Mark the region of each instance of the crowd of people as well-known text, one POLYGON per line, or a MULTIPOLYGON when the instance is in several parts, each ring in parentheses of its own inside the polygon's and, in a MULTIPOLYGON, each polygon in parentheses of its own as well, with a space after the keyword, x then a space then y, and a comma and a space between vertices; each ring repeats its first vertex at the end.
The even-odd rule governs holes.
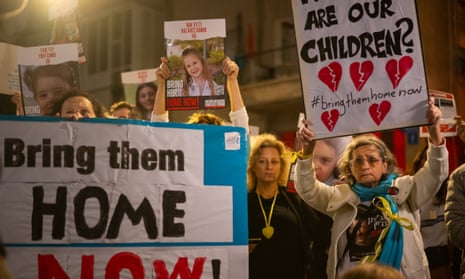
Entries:
MULTIPOLYGON (((314 133, 308 121, 303 118, 296 133, 296 140, 302 151, 295 154, 274 135, 266 133, 250 137, 250 147, 247 171, 249 254, 249 278, 347 279, 352 278, 454 278, 451 267, 453 251, 465 249, 465 164, 454 170, 449 170, 446 140, 440 132, 441 111, 430 98, 426 115, 429 137, 420 148, 410 170, 404 176, 394 155, 379 137, 369 134, 314 140, 314 133), (294 175, 296 193, 286 188, 292 154, 298 157, 294 175)), ((115 102, 108 111, 94 96, 79 89, 63 71, 55 72, 53 79, 65 80, 57 87, 44 88, 49 80, 41 74, 45 69, 29 74, 28 82, 43 115, 73 119, 100 117, 134 119, 159 122, 169 122, 169 113, 166 109, 166 80, 171 74, 167 58, 162 57, 156 76, 158 83, 144 83, 137 88, 136 99, 115 102)), ((249 119, 238 82, 239 66, 227 56, 222 63, 230 107, 229 119, 233 126, 243 127, 249 135, 249 119)), ((210 82, 201 58, 197 52, 190 50, 183 53, 186 78, 182 95, 214 95, 217 85, 210 82)), ((210 112, 198 111, 189 116, 186 123, 198 124, 225 125, 225 120, 210 112)), ((465 143, 465 121, 457 116, 457 134, 465 143)), ((20 94, 11 99, 17 106, 17 114, 23 114, 20 94)))

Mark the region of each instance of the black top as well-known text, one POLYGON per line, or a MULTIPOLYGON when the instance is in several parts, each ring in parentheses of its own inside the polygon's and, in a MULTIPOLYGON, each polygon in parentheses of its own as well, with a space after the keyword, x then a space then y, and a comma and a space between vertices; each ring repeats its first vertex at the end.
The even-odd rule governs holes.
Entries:
MULTIPOLYGON (((265 226, 265 220, 261 210, 256 192, 248 193, 248 216, 249 244, 256 245, 249 253, 249 279, 265 278, 270 279, 275 278, 304 279, 306 273, 312 272, 311 278, 325 278, 325 266, 314 266, 318 256, 326 259, 326 251, 314 251, 322 245, 313 245, 316 243, 321 244, 322 240, 320 238, 328 236, 329 231, 321 226, 321 219, 315 211, 299 198, 296 193, 287 192, 285 187, 279 187, 279 191, 271 220, 271 225, 274 229, 274 235, 268 240, 262 234, 262 230, 265 226)), ((262 203, 268 218, 273 199, 262 199, 262 203)))

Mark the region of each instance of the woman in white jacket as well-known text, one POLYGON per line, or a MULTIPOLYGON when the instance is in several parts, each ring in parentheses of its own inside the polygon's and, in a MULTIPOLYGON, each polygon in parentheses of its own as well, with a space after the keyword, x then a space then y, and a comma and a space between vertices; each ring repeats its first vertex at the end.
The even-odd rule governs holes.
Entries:
MULTIPOLYGON (((338 166, 346 183, 330 187, 316 179, 310 158, 299 160, 296 170, 296 189, 303 199, 312 207, 333 218, 333 224, 327 268, 328 279, 332 279, 357 264, 374 261, 397 268, 407 278, 430 278, 427 261, 419 228, 419 207, 432 197, 448 174, 448 154, 445 144, 445 139, 440 135, 439 124, 441 113, 431 98, 426 116, 428 121, 433 124, 429 126, 429 143, 428 158, 423 168, 413 176, 400 176, 400 170, 392 153, 382 141, 374 136, 356 136, 347 147, 338 166)), ((310 142, 313 137, 313 131, 307 127, 308 122, 304 120, 304 127, 298 130, 297 136, 303 147, 303 159, 310 156, 310 142)))

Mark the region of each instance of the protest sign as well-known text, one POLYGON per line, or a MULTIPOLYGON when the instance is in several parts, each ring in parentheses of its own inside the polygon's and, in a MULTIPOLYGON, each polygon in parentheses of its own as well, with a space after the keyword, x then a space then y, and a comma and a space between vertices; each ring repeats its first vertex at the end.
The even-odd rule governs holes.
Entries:
POLYGON ((14 45, 0 42, 0 65, 3 65, 0 68, 0 93, 11 95, 15 94, 16 92, 20 92, 19 80, 18 71, 17 53, 19 48, 21 47, 14 45))
POLYGON ((156 93, 156 68, 152 69, 145 69, 133 71, 125 72, 121 72, 121 78, 124 89, 124 95, 126 101, 132 104, 137 105, 138 100, 137 99, 137 93, 139 86, 141 87, 145 85, 149 86, 154 89, 154 97, 156 93))
MULTIPOLYGON (((440 131, 443 136, 448 137, 452 137, 457 135, 457 129, 455 117, 457 116, 457 112, 454 94, 437 90, 432 89, 429 96, 434 97, 435 105, 441 109, 442 115, 440 122, 440 131)), ((427 126, 422 126, 418 129, 420 130, 419 137, 428 137, 429 135, 427 126)))
POLYGON ((78 16, 78 0, 62 0, 60 1, 56 1, 50 2, 49 15, 49 20, 53 22, 53 27, 51 35, 50 44, 54 44, 77 43, 79 56, 79 63, 86 63, 86 58, 83 45, 81 39, 78 16))
POLYGON ((8 255, 7 263, 15 278, 184 278, 188 273, 191 278, 247 278, 248 256, 246 186, 247 141, 244 129, 235 127, 173 123, 152 123, 134 120, 104 119, 88 119, 72 121, 57 118, 0 116, 0 155, 2 159, 0 175, 0 233, 6 245, 8 255))
POLYGON ((169 21, 164 23, 164 30, 167 56, 171 75, 166 81, 166 110, 186 110, 209 109, 217 109, 226 107, 226 96, 225 91, 226 81, 225 76, 222 71, 222 62, 224 58, 224 42, 226 35, 225 19, 205 19, 203 20, 169 21))
POLYGON ((307 119, 311 121, 311 126, 315 133, 315 139, 422 125, 426 124, 425 114, 427 107, 428 91, 424 67, 415 0, 373 1, 350 0, 346 1, 313 1, 293 0, 292 4, 299 59, 300 73, 307 119))
POLYGON ((33 47, 22 48, 18 49, 18 61, 20 84, 25 115, 46 115, 51 111, 50 104, 60 96, 70 89, 79 87, 78 50, 78 45, 75 43, 66 44, 48 45, 33 47))

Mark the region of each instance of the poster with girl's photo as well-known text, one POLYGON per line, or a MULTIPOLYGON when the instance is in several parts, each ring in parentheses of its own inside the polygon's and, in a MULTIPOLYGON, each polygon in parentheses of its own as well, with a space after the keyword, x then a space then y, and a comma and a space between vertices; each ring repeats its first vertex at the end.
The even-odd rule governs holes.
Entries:
POLYGON ((158 70, 154 68, 152 69, 145 69, 133 71, 125 72, 121 73, 121 78, 124 89, 124 93, 125 101, 131 104, 135 105, 138 115, 141 119, 146 120, 150 120, 154 105, 155 97, 157 91, 156 78, 156 70, 158 70))
POLYGON ((186 110, 209 109, 218 109, 226 107, 226 78, 222 71, 222 62, 224 58, 224 42, 226 35, 225 19, 205 19, 203 20, 169 21, 164 23, 164 28, 166 48, 166 54, 171 72, 170 78, 166 80, 166 110, 186 110))
POLYGON ((18 68, 23 108, 25 115, 46 115, 51 116, 52 107, 54 102, 67 91, 73 88, 79 88, 78 51, 77 43, 69 44, 49 45, 24 48, 18 49, 18 68))

